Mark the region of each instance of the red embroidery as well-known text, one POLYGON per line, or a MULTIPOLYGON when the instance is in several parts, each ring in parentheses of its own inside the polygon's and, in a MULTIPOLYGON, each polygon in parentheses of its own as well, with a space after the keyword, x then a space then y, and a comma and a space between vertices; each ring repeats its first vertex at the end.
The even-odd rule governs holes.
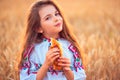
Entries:
POLYGON ((70 50, 74 53, 76 52, 76 48, 71 44, 70 45, 68 48, 70 50))
POLYGON ((23 58, 25 58, 29 56, 32 51, 34 47, 34 45, 29 45, 31 46, 28 46, 24 53, 23 58))
POLYGON ((81 63, 80 62, 79 55, 75 47, 71 44, 70 45, 68 48, 69 50, 73 52, 74 60, 74 66, 76 70, 77 72, 78 70, 76 69, 80 68, 79 69, 83 68, 81 63))
POLYGON ((37 74, 37 72, 32 72, 33 74, 37 74))
POLYGON ((58 72, 52 68, 54 67, 52 65, 51 67, 50 65, 49 70, 53 76, 53 74, 59 75, 58 74, 58 72))
POLYGON ((30 68, 31 64, 29 59, 32 51, 34 49, 34 45, 32 45, 28 46, 28 47, 25 51, 23 57, 25 59, 26 59, 23 63, 22 69, 23 68, 28 68, 28 71, 27 72, 29 76, 30 72, 30 68))

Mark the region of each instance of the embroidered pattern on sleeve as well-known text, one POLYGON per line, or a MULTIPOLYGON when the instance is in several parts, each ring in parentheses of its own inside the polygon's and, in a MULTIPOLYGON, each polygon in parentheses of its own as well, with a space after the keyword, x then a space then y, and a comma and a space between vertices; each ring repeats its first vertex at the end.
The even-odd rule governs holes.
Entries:
POLYGON ((29 45, 31 46, 28 46, 24 53, 23 58, 24 60, 22 65, 22 69, 28 69, 27 72, 28 76, 30 74, 30 70, 31 64, 29 59, 32 51, 33 51, 34 47, 34 45, 29 45))
POLYGON ((79 57, 79 54, 76 49, 71 43, 68 48, 73 54, 74 58, 74 67, 77 73, 78 69, 82 70, 80 69, 82 68, 83 69, 82 63, 79 57))
POLYGON ((34 74, 37 74, 38 69, 39 70, 42 65, 42 64, 34 62, 35 61, 31 61, 32 66, 30 67, 34 66, 34 68, 29 70, 31 71, 30 72, 34 74))

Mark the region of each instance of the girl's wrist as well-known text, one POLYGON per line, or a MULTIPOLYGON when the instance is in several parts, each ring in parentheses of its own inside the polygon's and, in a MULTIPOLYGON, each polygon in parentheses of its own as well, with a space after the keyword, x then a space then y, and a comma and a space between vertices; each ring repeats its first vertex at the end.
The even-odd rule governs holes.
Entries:
POLYGON ((44 62, 43 67, 45 67, 47 70, 49 67, 49 65, 45 63, 44 62))
POLYGON ((67 68, 63 68, 63 72, 70 71, 72 70, 68 67, 67 68))

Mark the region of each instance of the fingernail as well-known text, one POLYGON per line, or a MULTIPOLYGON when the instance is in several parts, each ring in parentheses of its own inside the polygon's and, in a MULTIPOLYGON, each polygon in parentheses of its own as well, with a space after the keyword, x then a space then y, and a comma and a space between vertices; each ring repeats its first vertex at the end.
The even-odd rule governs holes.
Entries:
POLYGON ((57 60, 60 61, 60 59, 57 60))

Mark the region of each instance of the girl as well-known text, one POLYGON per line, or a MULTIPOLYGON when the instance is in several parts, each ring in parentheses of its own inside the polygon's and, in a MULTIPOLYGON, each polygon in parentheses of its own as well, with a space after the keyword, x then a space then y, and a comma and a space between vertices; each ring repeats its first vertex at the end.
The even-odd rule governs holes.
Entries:
POLYGON ((20 75, 20 80, 85 80, 86 76, 83 68, 82 65, 79 46, 77 40, 74 36, 69 29, 69 27, 64 18, 60 10, 56 4, 53 1, 49 0, 40 0, 42 1, 35 2, 32 6, 30 10, 30 12, 28 16, 27 25, 23 48, 21 51, 22 51, 21 60, 19 65, 20 75), (56 47, 52 48, 49 48, 50 44, 50 38, 55 38, 61 45, 63 49, 63 57, 59 57, 59 49, 56 47), (57 58, 58 62, 58 65, 62 67, 62 70, 54 70, 52 65, 53 63, 57 58))

